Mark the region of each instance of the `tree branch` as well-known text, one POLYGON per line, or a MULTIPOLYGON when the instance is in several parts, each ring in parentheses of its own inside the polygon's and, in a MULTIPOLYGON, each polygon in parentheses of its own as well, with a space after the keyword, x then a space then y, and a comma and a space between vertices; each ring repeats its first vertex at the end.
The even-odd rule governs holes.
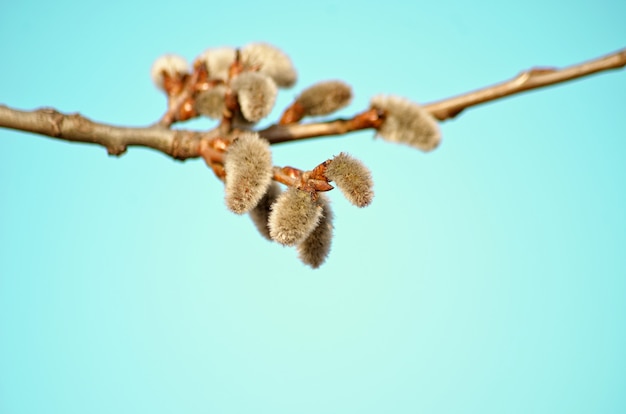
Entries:
POLYGON ((64 114, 49 108, 45 108, 32 111, 20 111, 0 104, 0 127, 35 133, 66 141, 98 144, 106 148, 110 155, 122 155, 129 146, 141 146, 151 148, 177 159, 185 159, 199 156, 198 145, 201 139, 209 139, 216 136, 217 131, 202 132, 183 130, 172 130, 157 126, 139 128, 133 127, 121 127, 94 122, 78 114, 64 114))
MULTIPOLYGON (((129 146, 140 146, 152 148, 176 159, 182 160, 202 156, 200 148, 202 142, 220 136, 220 132, 218 128, 205 132, 169 129, 158 125, 140 128, 136 127, 121 127, 94 122, 78 114, 64 114, 52 109, 47 108, 30 111, 23 111, 0 105, 0 127, 34 133, 58 139, 75 142, 92 143, 105 147, 110 155, 122 155, 129 146)), ((467 108, 533 89, 564 82, 607 70, 626 67, 626 48, 612 54, 562 69, 544 68, 527 70, 511 80, 465 94, 424 105, 429 112, 440 121, 453 118, 467 108)), ((383 120, 382 114, 370 109, 350 119, 340 119, 317 123, 281 125, 274 125, 257 132, 273 144, 303 139, 333 135, 340 135, 359 130, 378 128, 383 120)), ((233 130, 230 134, 236 134, 238 130, 233 130)))
POLYGON ((614 53, 595 59, 561 69, 551 68, 532 68, 522 72, 513 79, 465 94, 424 105, 427 110, 436 118, 441 121, 455 117, 465 109, 477 105, 526 91, 572 80, 603 71, 622 68, 626 65, 626 48, 614 53))

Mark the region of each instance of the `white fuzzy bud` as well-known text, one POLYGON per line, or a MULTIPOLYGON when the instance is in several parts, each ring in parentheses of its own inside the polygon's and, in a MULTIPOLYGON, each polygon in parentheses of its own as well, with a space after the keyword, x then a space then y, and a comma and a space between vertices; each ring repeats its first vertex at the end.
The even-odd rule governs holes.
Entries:
POLYGON ((261 235, 266 239, 271 240, 270 232, 268 224, 271 207, 282 192, 279 185, 273 181, 265 194, 254 208, 249 213, 251 219, 261 235))
POLYGON ((164 90, 164 84, 163 73, 165 73, 172 77, 189 73, 189 65, 185 58, 174 54, 166 54, 156 59, 151 68, 151 76, 155 86, 160 89, 164 90))
POLYGON ((274 105, 277 94, 277 87, 273 80, 269 77, 263 74, 256 72, 243 72, 232 80, 231 84, 231 88, 236 92, 242 113, 246 120, 253 122, 257 122, 268 115, 271 111, 274 105))
POLYGON ((350 86, 340 81, 324 81, 313 85, 301 92, 296 101, 302 106, 305 116, 315 116, 326 115, 336 111, 346 106, 350 103, 352 96, 352 92, 350 86))
POLYGON ((270 146, 266 140, 259 138, 258 133, 244 132, 229 146, 225 155, 224 168, 226 174, 225 181, 225 199, 227 207, 235 213, 240 214, 248 212, 254 208, 266 192, 272 180, 272 164, 270 146))
POLYGON ((322 208, 322 213, 317 227, 301 242, 297 245, 298 254, 301 261, 315 269, 321 266, 326 259, 330 251, 333 233, 333 225, 332 223, 333 217, 328 198, 322 194, 318 194, 318 201, 322 208))
POLYGON ((268 223, 270 231, 270 235, 272 239, 284 245, 295 245, 305 239, 317 226, 322 213, 322 207, 313 200, 309 192, 291 187, 281 194, 273 205, 270 214, 268 223))
POLYGON ((228 80, 230 67, 235 60, 236 56, 236 52, 234 48, 228 47, 221 47, 217 48, 210 48, 204 51, 199 57, 206 65, 208 71, 209 79, 217 79, 225 82, 228 80))
POLYGON ((245 67, 252 68, 258 68, 258 71, 271 77, 279 87, 291 87, 296 82, 297 74, 289 56, 276 47, 266 43, 252 43, 245 46, 241 49, 241 60, 245 67))
POLYGON ((378 130, 378 134, 383 138, 389 141, 402 143, 411 146, 415 147, 423 151, 429 151, 437 147, 441 140, 441 135, 438 123, 432 115, 418 104, 400 97, 379 95, 371 98, 371 107, 376 109, 383 110, 386 114, 384 121, 378 130))
POLYGON ((329 180, 334 181, 347 199, 354 205, 360 207, 364 207, 370 204, 374 196, 373 187, 373 183, 369 169, 360 161, 344 153, 340 153, 331 160, 326 167, 325 175, 329 180))
POLYGON ((226 87, 223 85, 218 85, 200 93, 195 100, 194 104, 196 111, 200 114, 213 119, 221 119, 224 113, 225 107, 225 99, 226 87))

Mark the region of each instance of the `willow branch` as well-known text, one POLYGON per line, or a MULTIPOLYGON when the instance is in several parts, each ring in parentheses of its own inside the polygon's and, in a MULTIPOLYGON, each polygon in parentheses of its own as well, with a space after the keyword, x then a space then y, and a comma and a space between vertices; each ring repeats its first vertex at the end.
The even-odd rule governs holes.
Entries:
MULTIPOLYGON (((154 149, 174 158, 182 160, 201 156, 200 145, 202 141, 211 139, 220 135, 219 128, 206 132, 183 130, 173 130, 158 125, 146 127, 121 127, 92 121, 79 114, 64 114, 48 108, 31 111, 23 111, 0 105, 0 127, 29 132, 67 141, 98 144, 106 148, 111 155, 122 155, 129 146, 140 146, 154 149)), ((533 89, 564 82, 608 70, 626 67, 626 48, 612 54, 575 65, 561 69, 530 69, 510 80, 465 94, 428 104, 424 106, 434 117, 441 121, 452 118, 467 108, 533 89)), ((304 124, 275 125, 257 132, 273 144, 303 139, 344 134, 365 129, 376 129, 383 120, 382 115, 374 110, 368 110, 350 119, 340 119, 324 122, 304 124)), ((234 129, 230 134, 237 134, 234 129)))
POLYGON ((569 81, 603 71, 622 68, 626 65, 626 48, 614 53, 595 59, 561 69, 551 68, 532 68, 522 72, 513 79, 461 95, 425 105, 424 106, 434 117, 441 121, 455 117, 465 109, 477 105, 527 91, 569 81))
POLYGON ((66 141, 97 144, 105 147, 110 155, 122 155, 129 146, 138 146, 152 148, 174 158, 182 160, 198 156, 198 146, 201 140, 211 138, 216 135, 217 131, 202 132, 182 130, 172 130, 156 126, 139 128, 133 127, 122 127, 99 123, 90 120, 79 114, 64 114, 52 109, 47 108, 30 111, 23 111, 0 105, 0 127, 30 132, 66 141))

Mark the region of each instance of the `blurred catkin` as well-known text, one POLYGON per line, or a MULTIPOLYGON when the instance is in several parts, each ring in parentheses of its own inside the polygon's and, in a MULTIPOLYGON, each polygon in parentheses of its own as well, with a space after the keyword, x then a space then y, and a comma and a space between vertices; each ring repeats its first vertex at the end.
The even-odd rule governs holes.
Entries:
POLYGON ((236 56, 236 52, 234 48, 228 47, 219 47, 217 48, 210 48, 206 50, 200 55, 199 59, 205 62, 208 71, 209 79, 216 79, 224 82, 228 80, 230 67, 235 60, 236 56))
POLYGON ((395 96, 389 96, 379 95, 371 98, 371 107, 382 110, 386 113, 384 121, 377 133, 383 138, 389 141, 402 143, 411 146, 415 147, 423 151, 429 151, 437 147, 441 140, 441 135, 438 123, 432 115, 419 105, 403 98, 395 96))
POLYGON ((258 68, 259 72, 271 77, 279 87, 287 88, 293 86, 297 78, 297 73, 288 55, 278 48, 272 45, 265 43, 251 43, 240 49, 241 60, 245 67, 253 69, 258 68))
POLYGON ((332 225, 333 215, 328 198, 323 194, 318 194, 318 201, 322 208, 322 214, 317 226, 308 237, 298 244, 297 248, 299 257, 301 261, 315 269, 321 266, 325 261, 330 251, 333 233, 333 223, 332 225))
POLYGON ((335 182, 347 199, 354 205, 361 207, 365 207, 371 203, 374 195, 373 188, 373 183, 369 169, 360 161, 343 152, 336 156, 327 164, 325 174, 328 179, 335 182))
POLYGON ((284 245, 294 245, 305 239, 316 227, 322 214, 322 207, 312 199, 311 193, 291 187, 280 195, 272 207, 269 218, 269 222, 270 235, 272 239, 284 245))
POLYGON ((225 199, 227 207, 236 214, 243 214, 254 208, 266 192, 272 180, 272 164, 270 146, 266 140, 259 138, 258 134, 251 132, 243 132, 229 147, 225 155, 224 168, 226 173, 225 182, 225 199))
POLYGON ((164 89, 163 80, 163 72, 167 73, 169 76, 173 76, 185 74, 189 72, 189 65, 185 58, 174 54, 167 54, 161 56, 155 60, 151 68, 151 77, 156 87, 160 89, 164 89))
POLYGON ((297 97, 296 102, 303 107, 305 116, 315 116, 326 115, 336 111, 346 106, 350 103, 352 96, 352 92, 350 86, 340 81, 323 81, 315 84, 306 89, 297 97))
POLYGON ((226 87, 223 85, 218 85, 200 93, 195 100, 195 108, 198 113, 213 119, 221 119, 224 113, 225 105, 225 99, 226 87))
POLYGON ((256 72, 243 72, 232 80, 231 85, 232 89, 237 93, 241 111, 246 120, 253 122, 257 122, 269 114, 274 106, 277 94, 277 88, 275 82, 269 77, 263 74, 256 72))

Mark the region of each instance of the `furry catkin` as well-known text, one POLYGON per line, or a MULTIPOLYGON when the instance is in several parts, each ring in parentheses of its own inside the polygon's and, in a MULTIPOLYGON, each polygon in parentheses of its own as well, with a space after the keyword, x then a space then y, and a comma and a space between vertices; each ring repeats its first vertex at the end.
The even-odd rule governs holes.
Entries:
POLYGON ((373 188, 373 183, 369 169, 360 161, 344 153, 340 153, 331 160, 326 167, 325 175, 329 180, 334 181, 347 199, 354 205, 361 207, 365 207, 371 203, 374 195, 373 188))
POLYGON ((290 187, 278 197, 271 210, 268 223, 270 231, 270 235, 272 239, 284 245, 295 245, 307 237, 317 226, 322 213, 322 207, 312 200, 312 196, 309 192, 290 187))
POLYGON ((297 74, 289 56, 279 49, 272 45, 265 43, 252 43, 241 48, 240 52, 241 60, 245 67, 254 69, 258 68, 259 72, 271 77, 279 87, 291 87, 296 82, 297 74))
POLYGON ((301 92, 296 101, 304 108, 305 116, 315 116, 326 115, 336 111, 346 106, 350 103, 352 96, 352 92, 350 86, 340 81, 324 81, 313 85, 301 92))
POLYGON ((272 179, 272 164, 270 146, 266 140, 259 138, 258 134, 251 132, 243 132, 229 147, 225 155, 224 168, 226 173, 225 182, 225 201, 228 208, 235 213, 242 214, 252 210, 265 194, 272 179))
POLYGON ((316 228, 301 242, 297 245, 298 256, 303 263, 315 269, 321 266, 325 261, 330 251, 333 233, 333 225, 332 223, 333 217, 328 198, 322 194, 318 194, 318 201, 322 208, 322 215, 316 228))
POLYGON ((419 105, 403 98, 392 96, 377 95, 371 99, 371 107, 385 111, 386 115, 384 122, 378 130, 378 134, 383 138, 389 141, 402 143, 411 146, 415 147, 423 151, 429 151, 437 147, 441 140, 441 135, 438 123, 433 116, 419 105))
POLYGON ((273 181, 268 188, 267 191, 258 203, 249 213, 249 215, 260 234, 267 239, 271 241, 270 230, 268 224, 269 217, 272 205, 282 192, 279 185, 273 181))
POLYGON ((235 48, 227 47, 219 47, 217 48, 210 48, 204 51, 199 58, 205 62, 208 71, 209 79, 216 79, 224 81, 228 80, 230 67, 235 60, 236 54, 235 48))
POLYGON ((166 54, 156 59, 151 68, 151 77, 156 87, 160 89, 164 89, 163 82, 163 72, 167 73, 170 76, 174 76, 177 74, 184 74, 189 72, 189 65, 185 58, 174 54, 166 54))
POLYGON ((226 87, 223 85, 218 85, 200 93, 195 100, 195 108, 198 113, 213 119, 221 119, 224 113, 225 105, 225 99, 226 87))
POLYGON ((277 94, 277 87, 273 80, 269 77, 263 74, 256 72, 243 72, 232 80, 231 85, 232 89, 236 91, 242 114, 246 120, 253 122, 257 122, 269 114, 274 106, 277 94))

